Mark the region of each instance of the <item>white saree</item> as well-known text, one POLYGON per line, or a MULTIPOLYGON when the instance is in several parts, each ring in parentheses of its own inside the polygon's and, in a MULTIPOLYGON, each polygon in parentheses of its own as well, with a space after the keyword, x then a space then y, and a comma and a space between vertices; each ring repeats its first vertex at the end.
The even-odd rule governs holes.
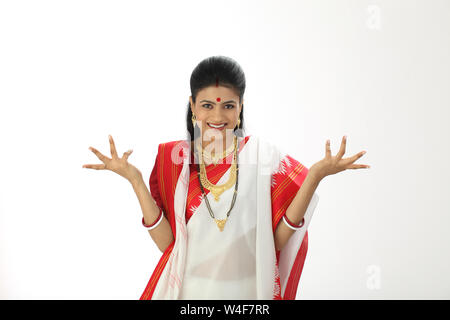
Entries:
MULTIPOLYGON (((286 155, 273 145, 252 135, 239 154, 239 170, 238 191, 235 204, 226 223, 224 230, 220 231, 210 214, 203 198, 187 224, 185 219, 187 194, 190 174, 188 148, 183 153, 183 166, 176 185, 174 199, 174 207, 177 236, 171 253, 154 289, 152 299, 272 299, 279 294, 283 296, 291 269, 304 237, 319 198, 317 194, 313 195, 304 217, 305 221, 303 227, 294 233, 281 251, 278 266, 275 249, 272 221, 271 187, 274 182, 272 175, 283 170, 290 165, 286 155), (279 284, 275 281, 279 276, 279 284)), ((220 200, 216 202, 211 194, 206 194, 216 219, 224 219, 230 207, 234 191, 234 186, 220 195, 220 200)), ((221 184, 227 181, 230 174, 229 168, 216 184, 221 184)))

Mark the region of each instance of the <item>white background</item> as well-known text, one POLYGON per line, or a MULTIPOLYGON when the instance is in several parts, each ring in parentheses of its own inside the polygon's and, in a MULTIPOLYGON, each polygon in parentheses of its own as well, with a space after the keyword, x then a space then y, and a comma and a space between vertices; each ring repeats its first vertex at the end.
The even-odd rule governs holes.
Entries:
POLYGON ((270 139, 308 167, 325 156, 325 139, 331 139, 332 154, 337 154, 343 134, 348 136, 346 157, 363 150, 368 152, 356 163, 371 164, 371 169, 349 170, 324 178, 317 190, 320 200, 309 228, 309 248, 296 299, 450 299, 449 167, 450 71, 450 1, 209 1, 0 1, 0 299, 139 299, 161 254, 141 223, 142 212, 130 183, 110 171, 83 169, 82 164, 101 162, 87 149, 91 145, 110 157, 107 135, 112 134, 120 155, 131 147, 134 151, 129 160, 142 171, 147 184, 159 143, 185 138, 190 75, 195 66, 205 58, 217 54, 232 57, 243 67, 247 80, 245 107, 246 133, 270 139))

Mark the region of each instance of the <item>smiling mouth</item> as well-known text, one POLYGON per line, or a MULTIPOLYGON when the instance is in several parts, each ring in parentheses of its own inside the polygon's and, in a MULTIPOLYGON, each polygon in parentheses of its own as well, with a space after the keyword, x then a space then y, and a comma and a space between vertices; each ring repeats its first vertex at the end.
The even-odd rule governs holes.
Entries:
POLYGON ((208 126, 212 128, 217 129, 223 128, 225 127, 227 123, 218 124, 208 123, 207 124, 208 126))

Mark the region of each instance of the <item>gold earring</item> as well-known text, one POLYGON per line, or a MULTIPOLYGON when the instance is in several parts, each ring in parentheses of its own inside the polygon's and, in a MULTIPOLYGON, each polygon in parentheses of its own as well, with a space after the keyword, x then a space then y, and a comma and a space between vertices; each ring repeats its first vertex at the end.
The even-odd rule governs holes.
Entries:
POLYGON ((240 119, 238 119, 237 124, 238 122, 237 127, 239 128, 241 120, 240 122, 240 119))
POLYGON ((195 127, 196 117, 193 113, 192 118, 193 127, 195 127))

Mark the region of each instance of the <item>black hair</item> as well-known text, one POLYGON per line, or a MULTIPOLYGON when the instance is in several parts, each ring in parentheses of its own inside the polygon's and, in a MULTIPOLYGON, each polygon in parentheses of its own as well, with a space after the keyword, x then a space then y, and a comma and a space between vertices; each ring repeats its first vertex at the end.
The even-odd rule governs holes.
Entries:
MULTIPOLYGON (((241 103, 245 90, 246 83, 245 79, 245 75, 241 67, 236 61, 231 58, 219 55, 206 58, 199 63, 192 72, 190 79, 190 86, 192 99, 195 104, 196 97, 199 91, 209 86, 218 85, 228 87, 235 91, 239 98, 239 104, 241 103)), ((198 126, 193 127, 191 106, 189 101, 188 105, 186 118, 187 122, 188 140, 192 141, 201 134, 198 126)), ((238 136, 244 136, 244 117, 243 113, 244 107, 242 103, 242 108, 239 116, 240 122, 239 126, 234 129, 234 134, 238 136)))

